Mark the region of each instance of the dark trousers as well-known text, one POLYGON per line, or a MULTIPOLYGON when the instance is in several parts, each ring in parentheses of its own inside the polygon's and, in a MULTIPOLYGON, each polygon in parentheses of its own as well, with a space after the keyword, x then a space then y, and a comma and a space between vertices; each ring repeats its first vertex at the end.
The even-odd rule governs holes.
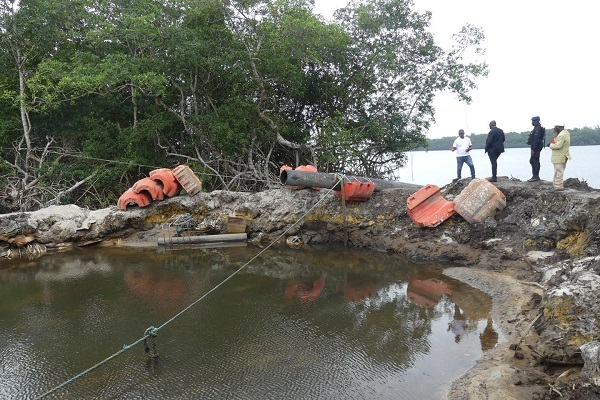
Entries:
POLYGON ((497 176, 497 160, 499 157, 501 153, 489 152, 488 151, 488 156, 490 160, 492 169, 492 177, 496 178, 497 176))
POLYGON ((531 156, 529 162, 531 164, 533 177, 539 177, 540 165, 540 151, 537 151, 531 150, 531 156))
POLYGON ((470 155, 465 156, 457 157, 457 178, 461 180, 461 173, 464 162, 465 163, 469 166, 472 178, 475 178, 475 170, 474 165, 472 159, 470 155))

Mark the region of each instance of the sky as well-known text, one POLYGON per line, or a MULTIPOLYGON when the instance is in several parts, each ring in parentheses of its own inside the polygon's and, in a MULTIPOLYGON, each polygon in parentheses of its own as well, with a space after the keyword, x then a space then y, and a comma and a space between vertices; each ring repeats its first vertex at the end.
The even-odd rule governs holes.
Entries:
MULTIPOLYGON (((460 101, 450 92, 439 93, 434 102, 436 120, 427 133, 428 138, 455 136, 459 129, 464 129, 467 135, 489 132, 489 122, 494 119, 505 132, 523 132, 531 130, 531 117, 540 116, 542 125, 549 128, 562 123, 567 128, 600 127, 600 28, 597 21, 600 16, 600 0, 506 0, 493 2, 482 0, 413 0, 415 11, 432 11, 430 30, 443 48, 449 49, 452 42, 452 35, 467 23, 482 28, 486 37, 483 43, 486 53, 481 60, 488 62, 489 76, 476 79, 478 88, 470 92, 472 99, 471 105, 460 101)), ((315 0, 315 12, 330 19, 334 10, 346 6, 348 0, 315 0)))

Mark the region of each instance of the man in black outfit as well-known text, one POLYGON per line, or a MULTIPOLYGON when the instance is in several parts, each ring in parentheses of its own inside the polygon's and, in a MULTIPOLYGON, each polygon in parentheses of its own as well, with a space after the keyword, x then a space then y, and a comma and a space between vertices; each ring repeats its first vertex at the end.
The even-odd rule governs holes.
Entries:
POLYGON ((496 126, 496 121, 492 120, 489 124, 490 130, 487 137, 486 142, 485 149, 485 153, 487 153, 491 163, 492 169, 492 177, 488 179, 491 182, 497 182, 497 160, 500 155, 504 152, 504 146, 505 136, 503 130, 496 126))
POLYGON ((544 146, 545 130, 541 125, 539 116, 535 116, 531 118, 532 124, 534 127, 529 135, 527 143, 531 149, 531 155, 529 161, 532 167, 532 178, 529 179, 528 182, 534 182, 540 180, 539 176, 540 166, 540 153, 544 146))

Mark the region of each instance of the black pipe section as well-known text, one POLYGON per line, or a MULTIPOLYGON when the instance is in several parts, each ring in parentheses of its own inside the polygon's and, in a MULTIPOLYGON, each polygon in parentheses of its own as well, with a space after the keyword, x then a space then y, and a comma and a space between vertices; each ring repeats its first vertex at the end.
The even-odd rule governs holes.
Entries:
POLYGON ((170 237, 158 237, 158 245, 181 244, 198 244, 211 243, 230 242, 247 241, 247 233, 235 233, 233 234, 220 234, 212 235, 192 236, 170 237))
MULTIPOLYGON (((330 173, 309 172, 292 170, 285 170, 280 173, 280 182, 285 185, 303 187, 333 188, 333 190, 341 190, 340 179, 340 174, 330 173)), ((369 178, 344 175, 344 182, 354 181, 365 182, 372 182, 376 185, 374 191, 378 191, 386 189, 398 188, 413 189, 419 189, 423 187, 422 185, 379 179, 373 179, 369 178)))

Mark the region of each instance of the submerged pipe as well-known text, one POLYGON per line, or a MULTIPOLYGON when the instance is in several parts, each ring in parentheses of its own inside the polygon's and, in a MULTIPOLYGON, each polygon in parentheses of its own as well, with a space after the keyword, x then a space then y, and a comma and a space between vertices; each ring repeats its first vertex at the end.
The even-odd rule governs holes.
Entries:
POLYGON ((181 244, 196 244, 209 243, 230 242, 234 242, 243 241, 247 240, 247 233, 234 233, 232 234, 228 234, 206 235, 200 236, 162 237, 158 238, 158 245, 181 244))
MULTIPOLYGON (((341 190, 338 174, 331 173, 308 172, 293 170, 283 170, 280 175, 280 182, 285 185, 303 187, 333 188, 333 190, 341 190)), ((420 189, 422 185, 379 179, 375 179, 345 175, 346 181, 372 182, 376 185, 374 191, 379 191, 385 189, 399 188, 414 189, 420 189)))

